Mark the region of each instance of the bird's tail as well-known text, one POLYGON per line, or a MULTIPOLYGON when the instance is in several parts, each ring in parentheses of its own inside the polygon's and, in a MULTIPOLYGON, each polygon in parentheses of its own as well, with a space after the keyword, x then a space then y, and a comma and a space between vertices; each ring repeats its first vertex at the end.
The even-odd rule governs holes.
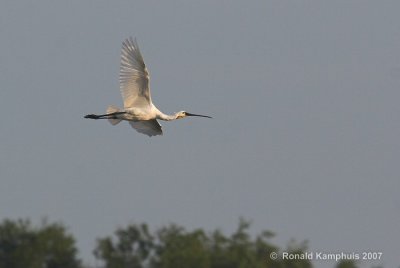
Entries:
MULTIPOLYGON (((106 113, 109 114, 117 112, 120 112, 119 108, 115 106, 110 105, 107 109, 106 113)), ((115 118, 110 118, 112 117, 108 118, 108 121, 113 125, 115 125, 119 123, 123 119, 115 118)))

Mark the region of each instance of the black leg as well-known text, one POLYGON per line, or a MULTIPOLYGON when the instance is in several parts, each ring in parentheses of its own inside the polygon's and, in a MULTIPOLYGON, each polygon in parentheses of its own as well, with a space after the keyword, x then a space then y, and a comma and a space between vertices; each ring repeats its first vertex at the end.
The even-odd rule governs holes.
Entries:
POLYGON ((112 118, 116 118, 117 115, 125 114, 127 112, 115 112, 113 113, 100 115, 90 114, 84 116, 84 118, 93 119, 107 119, 111 117, 112 118))

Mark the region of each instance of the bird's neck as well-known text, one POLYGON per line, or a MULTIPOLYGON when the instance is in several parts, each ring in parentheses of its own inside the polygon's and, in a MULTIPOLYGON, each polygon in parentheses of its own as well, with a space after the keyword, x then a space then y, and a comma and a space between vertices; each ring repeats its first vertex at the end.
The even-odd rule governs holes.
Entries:
POLYGON ((176 114, 172 115, 168 115, 161 112, 157 115, 157 119, 164 120, 164 121, 168 121, 175 120, 177 118, 176 114))

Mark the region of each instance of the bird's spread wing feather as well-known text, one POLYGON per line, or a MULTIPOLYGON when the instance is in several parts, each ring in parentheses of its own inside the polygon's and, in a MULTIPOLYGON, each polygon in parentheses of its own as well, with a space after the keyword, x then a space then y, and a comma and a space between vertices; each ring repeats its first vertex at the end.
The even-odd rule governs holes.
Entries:
POLYGON ((151 136, 162 135, 162 130, 161 126, 156 119, 152 119, 154 120, 138 121, 130 121, 129 123, 134 129, 140 133, 147 134, 145 135, 151 136))
POLYGON ((127 108, 135 106, 136 107, 141 107, 151 104, 151 99, 149 85, 149 74, 146 67, 142 56, 139 49, 136 39, 129 38, 124 41, 122 45, 121 57, 120 74, 119 78, 120 84, 120 88, 124 103, 124 107, 127 108))

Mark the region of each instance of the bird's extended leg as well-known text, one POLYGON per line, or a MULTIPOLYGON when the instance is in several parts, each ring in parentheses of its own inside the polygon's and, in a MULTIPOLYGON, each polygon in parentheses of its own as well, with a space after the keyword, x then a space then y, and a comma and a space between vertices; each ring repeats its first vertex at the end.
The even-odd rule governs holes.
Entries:
POLYGON ((115 112, 113 113, 105 114, 101 115, 89 114, 84 116, 84 118, 93 119, 105 119, 114 118, 112 117, 116 118, 115 116, 127 113, 125 112, 115 112))

